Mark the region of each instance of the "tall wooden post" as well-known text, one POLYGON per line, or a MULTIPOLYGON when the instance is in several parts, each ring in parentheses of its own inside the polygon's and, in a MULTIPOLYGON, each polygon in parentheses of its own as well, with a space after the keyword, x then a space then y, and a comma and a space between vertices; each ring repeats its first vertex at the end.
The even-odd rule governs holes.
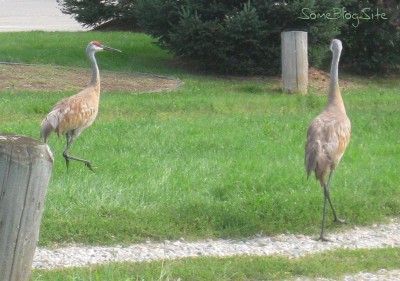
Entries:
POLYGON ((39 236, 39 229, 44 206, 47 188, 50 178, 53 165, 53 157, 49 147, 45 144, 35 139, 23 136, 11 134, 0 134, 0 281, 28 281, 31 273, 32 263, 39 236))
POLYGON ((283 91, 287 93, 297 93, 306 94, 308 86, 308 65, 307 42, 307 32, 297 31, 290 31, 288 32, 282 32, 281 35, 282 75, 283 91))

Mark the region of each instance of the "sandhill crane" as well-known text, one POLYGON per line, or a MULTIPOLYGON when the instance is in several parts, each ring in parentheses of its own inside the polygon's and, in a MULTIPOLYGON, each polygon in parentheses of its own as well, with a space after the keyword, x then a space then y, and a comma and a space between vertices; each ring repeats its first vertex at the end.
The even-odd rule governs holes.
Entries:
POLYGON ((308 178, 313 171, 316 177, 324 191, 324 200, 321 230, 319 240, 328 241, 324 236, 326 202, 328 201, 331 207, 334 217, 334 221, 345 223, 345 221, 339 219, 335 211, 330 198, 330 187, 334 171, 345 151, 350 139, 351 129, 351 124, 346 112, 344 104, 341 95, 338 82, 338 68, 340 56, 342 48, 342 42, 335 38, 331 43, 330 48, 333 54, 330 73, 330 80, 328 102, 324 111, 313 120, 310 125, 307 132, 307 140, 305 148, 305 163, 308 178), (329 177, 326 182, 326 176, 329 170, 329 177))
POLYGON ((75 138, 79 136, 81 132, 92 124, 97 116, 100 96, 100 79, 99 70, 94 53, 105 50, 122 52, 121 51, 101 44, 96 41, 91 41, 86 48, 86 54, 91 64, 92 76, 91 80, 87 87, 77 94, 59 101, 52 109, 48 115, 44 119, 41 124, 41 137, 46 141, 53 131, 59 135, 66 135, 67 143, 63 155, 66 161, 67 170, 69 169, 69 160, 74 160, 82 162, 91 170, 93 170, 91 162, 87 160, 72 156, 69 155, 69 150, 75 138))

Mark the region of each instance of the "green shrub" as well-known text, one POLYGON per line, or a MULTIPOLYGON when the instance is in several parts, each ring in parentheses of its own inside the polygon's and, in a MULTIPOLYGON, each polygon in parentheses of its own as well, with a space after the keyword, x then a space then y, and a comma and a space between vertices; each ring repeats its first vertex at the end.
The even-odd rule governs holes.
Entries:
POLYGON ((393 69, 400 65, 400 37, 398 29, 400 0, 352 0, 336 1, 322 0, 318 1, 294 0, 226 0, 220 1, 198 0, 123 0, 119 1, 107 0, 90 0, 86 1, 74 0, 58 0, 64 13, 74 16, 77 21, 88 27, 95 27, 109 23, 114 30, 137 30, 138 26, 157 40, 159 45, 204 70, 227 74, 275 74, 280 72, 281 59, 280 32, 290 30, 308 31, 309 62, 311 66, 320 67, 323 62, 329 62, 330 53, 327 47, 331 39, 338 35, 344 44, 342 62, 361 72, 381 72, 393 69), (349 20, 346 24, 346 18, 351 15, 366 16, 361 12, 366 10, 371 19, 349 20), (337 11, 345 11, 346 15, 338 13, 337 11), (378 10, 381 16, 375 16, 378 10))
POLYGON ((309 32, 309 43, 312 47, 310 54, 310 63, 316 66, 320 64, 326 53, 327 45, 332 38, 338 34, 337 29, 344 24, 343 20, 330 21, 322 18, 311 20, 301 19, 303 8, 319 13, 338 6, 340 1, 298 1, 294 0, 285 2, 260 0, 246 1, 222 1, 188 0, 184 1, 170 0, 138 0, 135 11, 138 22, 145 32, 158 39, 158 43, 178 56, 196 63, 201 68, 226 74, 272 74, 280 72, 280 32, 287 30, 300 30, 309 32))
POLYGON ((118 1, 108 0, 87 0, 83 1, 77 0, 57 0, 57 1, 61 7, 61 12, 71 15, 80 23, 87 27, 96 27, 107 22, 114 22, 117 28, 124 29, 136 29, 137 24, 134 14, 135 0, 122 0, 118 1))
MULTIPOLYGON (((342 28, 340 37, 344 43, 345 50, 343 54, 343 62, 350 65, 353 69, 359 72, 369 73, 374 72, 385 72, 397 67, 400 65, 400 36, 399 32, 396 28, 396 22, 399 18, 399 10, 394 3, 385 7, 383 4, 373 3, 369 1, 358 1, 345 5, 347 12, 357 14, 366 19, 360 19, 360 21, 354 20, 349 21, 346 26, 342 28)), ((398 5, 400 1, 395 1, 398 5)))
POLYGON ((169 49, 176 55, 189 58, 193 60, 202 68, 224 73, 244 74, 261 73, 271 65, 277 66, 279 62, 276 57, 270 55, 270 48, 268 40, 269 33, 266 28, 264 22, 260 20, 254 8, 249 5, 245 5, 243 9, 234 16, 225 18, 223 25, 217 20, 213 19, 206 21, 202 21, 199 15, 195 12, 183 8, 180 13, 181 19, 179 23, 170 34, 168 45, 169 49))

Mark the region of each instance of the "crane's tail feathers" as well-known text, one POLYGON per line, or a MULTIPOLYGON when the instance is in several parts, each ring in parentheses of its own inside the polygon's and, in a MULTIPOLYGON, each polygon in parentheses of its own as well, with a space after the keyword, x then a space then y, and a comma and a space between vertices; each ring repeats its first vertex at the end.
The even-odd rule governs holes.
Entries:
POLYGON ((322 153, 322 148, 320 142, 316 141, 317 142, 308 142, 306 146, 306 153, 305 162, 307 174, 307 179, 314 171, 316 179, 320 181, 322 187, 324 185, 326 173, 327 173, 328 165, 329 161, 326 154, 322 153))
POLYGON ((53 109, 43 120, 41 124, 41 136, 44 140, 46 143, 47 138, 50 136, 53 131, 55 131, 59 133, 58 129, 59 129, 60 118, 60 114, 59 110, 57 110, 53 109))
POLYGON ((313 143, 307 142, 305 154, 305 163, 307 175, 307 179, 313 171, 315 171, 317 163, 318 152, 320 151, 320 148, 318 143, 313 143))
POLYGON ((44 142, 46 142, 48 138, 55 129, 52 125, 48 120, 46 117, 42 122, 41 126, 41 130, 40 135, 41 133, 41 138, 43 138, 44 142))

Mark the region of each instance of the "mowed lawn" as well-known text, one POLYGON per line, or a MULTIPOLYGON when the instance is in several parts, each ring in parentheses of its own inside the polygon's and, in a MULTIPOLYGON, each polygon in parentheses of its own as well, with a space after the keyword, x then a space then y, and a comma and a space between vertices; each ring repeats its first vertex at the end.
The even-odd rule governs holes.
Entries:
MULTIPOLYGON (((176 91, 156 93, 139 93, 131 91, 110 91, 102 94, 98 117, 94 125, 82 133, 72 146, 70 154, 91 160, 96 168, 92 173, 82 163, 72 162, 68 174, 62 154, 65 147, 65 138, 51 137, 48 142, 55 156, 55 163, 48 191, 40 235, 40 247, 72 243, 120 245, 149 240, 177 239, 182 237, 188 240, 225 237, 234 238, 248 237, 256 234, 303 233, 317 236, 320 228, 323 193, 314 177, 307 180, 304 165, 304 146, 309 123, 326 105, 326 93, 311 89, 307 96, 280 94, 279 79, 264 77, 222 77, 192 73, 176 66, 171 55, 152 44, 152 39, 142 34, 126 33, 46 33, 31 33, 0 33, 0 61, 47 64, 84 68, 90 68, 83 51, 89 41, 96 40, 123 51, 123 53, 97 53, 100 69, 127 72, 142 72, 172 76, 181 79, 183 83, 176 91)), ((337 225, 328 220, 327 233, 355 226, 387 221, 390 217, 398 217, 400 212, 400 192, 398 174, 398 166, 400 155, 400 81, 394 78, 363 78, 340 74, 340 79, 351 81, 351 86, 341 90, 353 128, 350 144, 334 176, 331 195, 339 215, 347 220, 348 225, 337 225)), ((48 92, 0 89, 0 131, 22 134, 38 138, 41 121, 57 101, 75 93, 58 88, 48 92)))

